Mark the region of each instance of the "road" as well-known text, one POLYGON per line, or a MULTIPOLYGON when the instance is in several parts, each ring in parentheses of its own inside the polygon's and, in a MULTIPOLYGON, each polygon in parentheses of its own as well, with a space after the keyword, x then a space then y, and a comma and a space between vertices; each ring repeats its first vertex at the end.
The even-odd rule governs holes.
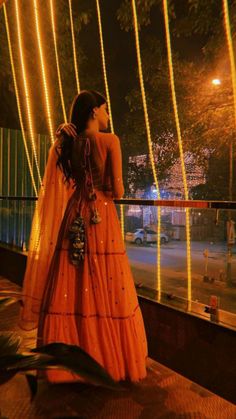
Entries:
MULTIPOLYGON (((191 244, 191 256, 192 270, 193 274, 204 275, 205 269, 205 263, 206 259, 203 255, 204 250, 207 248, 209 252, 208 263, 208 275, 215 277, 215 279, 219 279, 220 273, 222 277, 221 270, 225 271, 226 267, 226 247, 222 244, 216 244, 193 242, 191 244)), ((175 272, 186 272, 186 242, 171 242, 161 246, 161 265, 163 269, 167 268, 172 270, 175 272)), ((142 264, 144 269, 151 270, 155 269, 157 256, 156 246, 152 247, 136 246, 128 243, 126 246, 131 265, 132 264, 142 264)), ((232 270, 236 277, 236 255, 233 255, 232 260, 232 270)))
MULTIPOLYGON (((226 284, 227 250, 225 244, 215 244, 199 242, 191 242, 191 249, 192 288, 192 296, 193 300, 199 300, 205 304, 209 304, 209 296, 213 294, 220 296, 221 300, 221 308, 236 312, 236 288, 228 288, 226 284), (208 263, 208 276, 215 279, 213 283, 207 283, 203 282, 203 276, 205 272, 205 258, 202 252, 207 248, 209 252, 208 263)), ((173 242, 161 246, 161 268, 162 290, 186 298, 187 294, 186 242, 173 242)), ((156 269, 157 251, 156 247, 144 246, 137 246, 132 244, 126 243, 126 248, 130 263, 136 283, 140 282, 151 288, 156 288, 156 269)), ((231 266, 232 276, 232 280, 236 282, 236 255, 233 253, 231 266)))

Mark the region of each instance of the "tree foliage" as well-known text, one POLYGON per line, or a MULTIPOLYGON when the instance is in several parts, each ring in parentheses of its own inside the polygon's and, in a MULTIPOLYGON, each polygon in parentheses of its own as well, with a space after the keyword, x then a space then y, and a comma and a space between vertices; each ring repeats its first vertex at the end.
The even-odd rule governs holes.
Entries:
MULTIPOLYGON (((207 172, 209 157, 221 159, 226 166, 223 173, 227 173, 228 161, 227 146, 234 137, 235 127, 230 67, 224 30, 222 2, 213 0, 169 0, 168 5, 176 92, 184 150, 195 154, 197 163, 202 165, 207 172), (213 86, 210 80, 216 76, 221 79, 221 86, 213 86)), ((124 173, 127 189, 130 181, 128 176, 129 164, 129 156, 149 153, 137 66, 131 0, 126 0, 100 1, 108 79, 110 90, 115 130, 121 137, 124 159, 124 173)), ((157 156, 156 165, 160 181, 168 176, 168 171, 175 162, 179 155, 169 79, 162 0, 136 0, 139 28, 143 72, 153 145, 157 156), (171 144, 169 132, 174 135, 171 144)), ((95 2, 91 0, 72 1, 81 88, 104 90, 95 2)), ((33 2, 21 0, 21 15, 24 49, 29 77, 30 92, 37 131, 43 133, 48 131, 46 118, 41 75, 33 15, 33 2)), ((71 101, 76 92, 68 4, 67 0, 61 0, 56 3, 56 23, 60 65, 67 113, 68 115, 71 101)), ((3 14, 0 13, 0 76, 1 98, 0 126, 19 127, 3 14)), ((55 127, 63 120, 57 77, 51 26, 49 1, 43 0, 40 3, 40 17, 51 97, 54 123, 55 127)), ((20 77, 14 2, 7 3, 14 56, 17 66, 22 105, 25 112, 22 85, 20 77)), ((145 168, 133 170, 132 179, 138 185, 145 184, 146 180, 151 181, 150 165, 145 168)), ((228 0, 232 34, 234 40, 236 22, 236 0, 228 0)), ((24 116, 26 128, 28 122, 24 116)))
MULTIPOLYGON (((219 198, 220 193, 226 200, 228 192, 226 187, 229 177, 229 157, 228 146, 235 136, 235 125, 231 74, 224 28, 222 2, 217 2, 213 0, 186 0, 181 2, 175 1, 169 1, 169 14, 176 93, 183 141, 184 151, 189 151, 195 155, 195 161, 205 169, 207 186, 194 189, 194 196, 201 198, 219 198), (212 189, 213 173, 220 161, 223 166, 221 176, 218 169, 217 185, 218 191, 212 189), (211 81, 216 75, 221 81, 221 85, 215 87, 211 81)), ((143 66, 143 71, 153 142, 162 147, 160 139, 165 137, 166 132, 173 132, 176 139, 176 132, 171 99, 163 22, 162 1, 137 1, 137 5, 143 66), (159 27, 154 27, 158 20, 159 27)), ((139 89, 137 85, 126 97, 131 112, 126 124, 134 127, 134 135, 137 143, 142 145, 142 139, 145 134, 145 127, 139 89)), ((133 31, 132 10, 128 5, 129 1, 124 0, 117 13, 118 19, 123 30, 133 31)), ((234 25, 236 17, 236 2, 232 0, 229 5, 232 35, 234 40, 234 25)), ((173 147, 167 151, 167 156, 172 153, 172 159, 168 161, 169 168, 173 165, 179 152, 177 147, 173 147)), ((165 174, 165 168, 159 160, 159 166, 165 174)))

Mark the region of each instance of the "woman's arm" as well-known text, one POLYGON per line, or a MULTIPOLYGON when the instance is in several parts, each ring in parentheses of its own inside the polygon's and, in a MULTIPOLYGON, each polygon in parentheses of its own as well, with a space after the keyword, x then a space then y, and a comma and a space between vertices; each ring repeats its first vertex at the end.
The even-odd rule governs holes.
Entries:
POLYGON ((119 199, 123 196, 124 192, 123 180, 122 175, 122 157, 120 143, 119 138, 115 135, 110 135, 111 139, 109 143, 109 152, 111 164, 111 177, 113 196, 114 198, 119 199))

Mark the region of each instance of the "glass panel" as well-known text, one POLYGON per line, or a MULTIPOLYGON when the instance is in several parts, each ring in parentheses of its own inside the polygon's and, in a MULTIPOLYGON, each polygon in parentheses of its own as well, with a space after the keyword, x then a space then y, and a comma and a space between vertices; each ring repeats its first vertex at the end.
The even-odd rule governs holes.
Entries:
POLYGON ((220 211, 218 221, 216 224, 216 212, 209 210, 206 211, 192 210, 193 225, 191 226, 192 248, 192 297, 193 301, 198 301, 206 305, 210 303, 211 296, 216 296, 218 300, 218 306, 220 309, 236 313, 236 274, 235 251, 235 239, 234 222, 236 215, 235 211, 220 211), (232 222, 229 230, 230 238, 227 232, 228 219, 231 215, 232 222))
POLYGON ((30 231, 35 205, 35 201, 26 201, 4 200, 0 200, 0 241, 4 244, 15 246, 25 251, 28 247, 30 231))
MULTIPOLYGON (((4 128, 0 128, 0 195, 11 196, 28 196, 26 197, 34 196, 34 192, 27 160, 21 131, 4 128)), ((50 141, 49 136, 38 134, 35 138, 39 167, 41 175, 44 173, 48 152, 50 145, 50 141)), ((39 179, 29 138, 27 140, 30 160, 36 184, 39 189, 39 179)))
MULTIPOLYGON (((124 213, 124 222, 125 244, 127 253, 137 289, 140 294, 159 301, 205 317, 213 319, 207 309, 213 302, 219 310, 218 320, 222 323, 236 327, 236 259, 234 221, 236 217, 236 211, 222 211, 216 224, 216 210, 190 209, 191 244, 191 305, 188 304, 188 297, 189 293, 187 271, 186 212, 184 208, 166 207, 161 207, 161 280, 160 285, 161 293, 158 293, 157 268, 157 207, 133 205, 123 205, 124 213)), ((35 206, 35 201, 0 200, 0 242, 14 246, 27 251, 32 219, 35 206)), ((120 216, 120 205, 116 205, 119 218, 120 216)))
POLYGON ((178 301, 178 299, 187 300, 187 272, 186 249, 186 214, 185 209, 166 207, 161 210, 162 217, 161 218, 161 231, 167 235, 169 239, 168 244, 161 247, 161 268, 162 288, 162 292, 166 294, 169 300, 178 301))
MULTIPOLYGON (((212 298, 217 301, 218 307, 221 311, 220 321, 236 326, 236 319, 227 319, 223 312, 236 313, 236 270, 234 244, 234 231, 231 231, 232 245, 227 246, 227 220, 229 215, 227 211, 221 211, 219 219, 216 224, 216 210, 190 209, 191 250, 191 290, 192 294, 191 303, 191 311, 210 319, 210 315, 206 311, 205 307, 212 303, 212 298)), ((187 266, 186 219, 186 211, 182 208, 165 207, 161 209, 161 302, 170 304, 176 307, 187 308, 188 287, 187 266)), ((127 252, 136 284, 140 286, 139 293, 157 299, 157 259, 157 244, 151 240, 155 237, 149 230, 156 231, 157 213, 157 208, 145 206, 125 205, 125 240, 127 252), (145 226, 147 234, 145 242, 145 226)), ((236 216, 236 211, 231 211, 232 221, 236 216)))
MULTIPOLYGON (((134 277, 135 283, 149 289, 149 294, 146 289, 146 295, 157 298, 158 281, 157 276, 157 207, 149 206, 143 206, 127 205, 125 211, 125 240, 127 252, 134 277)), ((185 221, 183 222, 185 215, 185 211, 166 207, 161 207, 161 285, 162 299, 167 301, 172 300, 175 306, 186 306, 187 293, 186 253, 185 230, 185 221)))
POLYGON ((157 268, 156 270, 157 263, 156 240, 156 236, 155 231, 157 223, 156 214, 156 208, 144 206, 132 206, 125 205, 125 239, 126 249, 135 282, 138 286, 143 286, 150 289, 155 290, 157 289, 157 268))

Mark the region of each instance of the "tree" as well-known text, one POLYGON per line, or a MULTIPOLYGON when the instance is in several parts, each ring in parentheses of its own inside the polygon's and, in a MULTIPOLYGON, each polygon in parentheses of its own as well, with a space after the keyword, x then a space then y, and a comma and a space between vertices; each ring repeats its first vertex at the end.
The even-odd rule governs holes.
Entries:
MULTIPOLYGON (((189 151, 195 155, 196 163, 204 167, 206 174, 213 169, 212 161, 219 159, 226 165, 223 170, 225 179, 229 162, 228 153, 228 146, 234 136, 235 126, 230 68, 225 37, 222 41, 223 22, 222 2, 191 0, 181 2, 173 1, 169 2, 169 9, 175 81, 180 120, 184 145, 184 151, 189 151), (221 84, 218 89, 212 85, 211 80, 216 73, 221 80, 221 84), (194 53, 190 51, 192 43, 194 53), (209 165, 206 164, 210 156, 209 165)), ((137 0, 138 17, 142 50, 143 69, 153 140, 154 144, 159 142, 165 135, 166 130, 176 134, 171 101, 166 58, 166 50, 163 29, 162 2, 157 0, 150 0, 144 3, 137 0), (158 29, 154 30, 154 25, 158 18, 159 25, 158 29)), ((142 144, 145 133, 139 89, 135 88, 126 97, 133 115, 127 118, 127 125, 134 126, 135 130, 134 134, 136 142, 142 144)), ((127 31, 133 30, 132 13, 127 0, 123 0, 118 12, 118 18, 123 29, 127 31)), ((210 196, 212 176, 206 176, 207 184, 204 188, 195 189, 195 197, 198 190, 205 191, 205 195, 201 194, 201 198, 210 196)), ((229 4, 232 28, 236 18, 236 2, 231 0, 229 4)), ((168 162, 170 166, 175 162, 178 149, 173 148, 173 160, 168 162)), ((133 146, 133 152, 140 152, 133 146)), ((227 180, 230 178, 228 170, 227 180)))

